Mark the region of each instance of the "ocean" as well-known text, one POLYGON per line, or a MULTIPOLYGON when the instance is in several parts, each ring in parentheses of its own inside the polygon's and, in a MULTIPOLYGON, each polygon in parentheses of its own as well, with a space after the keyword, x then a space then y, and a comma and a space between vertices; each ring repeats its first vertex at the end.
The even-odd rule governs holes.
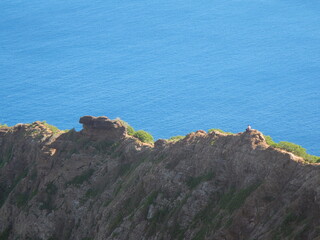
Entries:
POLYGON ((248 124, 267 135, 271 135, 275 141, 290 141, 307 148, 309 153, 320 155, 320 2, 315 0, 302 1, 294 0, 200 0, 196 1, 142 0, 97 1, 71 0, 28 1, 2 0, 0 4, 0 123, 11 125, 43 120, 62 129, 81 128, 78 119, 84 115, 118 117, 130 123, 136 130, 143 129, 149 132, 157 139, 186 134, 199 129, 219 128, 231 132, 243 132, 248 124))

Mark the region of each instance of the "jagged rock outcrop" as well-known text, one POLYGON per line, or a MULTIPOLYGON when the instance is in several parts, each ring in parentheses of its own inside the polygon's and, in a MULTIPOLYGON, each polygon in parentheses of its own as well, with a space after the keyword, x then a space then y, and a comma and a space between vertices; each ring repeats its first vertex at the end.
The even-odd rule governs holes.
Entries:
POLYGON ((125 137, 126 135, 126 129, 122 122, 117 120, 111 120, 107 117, 101 117, 85 116, 80 118, 79 122, 84 125, 83 126, 83 130, 81 132, 93 138, 98 139, 108 139, 111 141, 117 141, 125 137))
POLYGON ((79 132, 74 131, 54 133, 40 122, 24 124, 9 128, 0 128, 0 239, 73 239, 77 240, 94 239, 100 240, 105 239, 133 240, 142 239, 218 239, 234 240, 291 239, 320 239, 320 171, 319 164, 307 164, 301 158, 283 150, 275 149, 266 143, 263 135, 258 130, 230 135, 214 131, 210 133, 199 131, 187 135, 184 139, 177 141, 158 140, 154 146, 142 143, 137 139, 126 134, 126 130, 121 121, 101 117, 97 118, 87 116, 80 119, 84 129, 79 132))

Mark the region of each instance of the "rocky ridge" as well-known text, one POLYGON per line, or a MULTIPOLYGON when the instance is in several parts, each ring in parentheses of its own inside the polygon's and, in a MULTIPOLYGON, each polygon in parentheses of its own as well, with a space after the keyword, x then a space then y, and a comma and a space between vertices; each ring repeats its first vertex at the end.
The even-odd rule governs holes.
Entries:
POLYGON ((283 150, 276 149, 268 145, 260 131, 254 131, 229 135, 214 131, 209 134, 201 130, 188 134, 184 139, 177 141, 157 140, 154 145, 146 144, 127 134, 126 128, 121 121, 100 117, 85 116, 80 119, 84 129, 79 132, 75 131, 53 133, 47 126, 40 122, 0 128, 0 239, 73 239, 78 240, 101 239, 155 239, 184 239, 191 240, 212 239, 241 240, 278 239, 320 239, 320 174, 319 164, 307 164, 303 159, 283 150))

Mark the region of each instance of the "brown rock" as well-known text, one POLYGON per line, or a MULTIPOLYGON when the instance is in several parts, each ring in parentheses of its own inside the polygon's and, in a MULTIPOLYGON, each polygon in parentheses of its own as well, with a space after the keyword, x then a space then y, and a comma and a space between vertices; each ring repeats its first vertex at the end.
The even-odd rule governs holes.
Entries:
POLYGON ((125 127, 120 121, 116 120, 111 120, 104 116, 100 117, 86 116, 85 116, 80 118, 79 122, 83 124, 83 128, 82 133, 91 137, 95 139, 108 139, 113 141, 117 141, 120 139, 124 138, 126 135, 126 131, 125 127))
POLYGON ((169 142, 167 140, 163 139, 159 139, 154 143, 154 147, 157 148, 162 148, 169 142))
POLYGON ((283 150, 271 148, 265 143, 263 135, 257 131, 229 135, 217 132, 208 134, 201 131, 189 134, 183 141, 171 142, 161 139, 156 142, 154 148, 125 135, 125 130, 121 122, 102 117, 85 116, 80 119, 84 129, 80 132, 70 131, 59 135, 47 132, 39 126, 23 125, 14 127, 0 135, 0 236, 8 236, 7 240, 20 239, 57 239, 136 240, 185 239, 240 240, 299 239, 312 240, 319 239, 320 209, 320 164, 308 164, 298 157, 283 150))

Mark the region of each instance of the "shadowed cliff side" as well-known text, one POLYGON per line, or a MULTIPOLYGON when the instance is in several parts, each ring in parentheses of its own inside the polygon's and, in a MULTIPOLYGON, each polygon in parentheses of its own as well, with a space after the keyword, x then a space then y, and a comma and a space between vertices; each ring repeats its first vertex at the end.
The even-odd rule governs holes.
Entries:
POLYGON ((157 140, 154 145, 143 143, 136 138, 127 134, 126 126, 120 120, 111 120, 106 117, 97 117, 85 116, 80 119, 84 129, 79 132, 72 130, 68 132, 53 132, 43 123, 24 124, 0 129, 0 239, 75 239, 79 240, 98 239, 195 239, 225 239, 229 240, 266 239, 320 239, 320 183, 320 170, 318 164, 307 164, 303 159, 283 150, 275 149, 267 144, 262 134, 257 130, 230 135, 215 131, 208 133, 200 130, 189 134, 180 141, 157 140))

